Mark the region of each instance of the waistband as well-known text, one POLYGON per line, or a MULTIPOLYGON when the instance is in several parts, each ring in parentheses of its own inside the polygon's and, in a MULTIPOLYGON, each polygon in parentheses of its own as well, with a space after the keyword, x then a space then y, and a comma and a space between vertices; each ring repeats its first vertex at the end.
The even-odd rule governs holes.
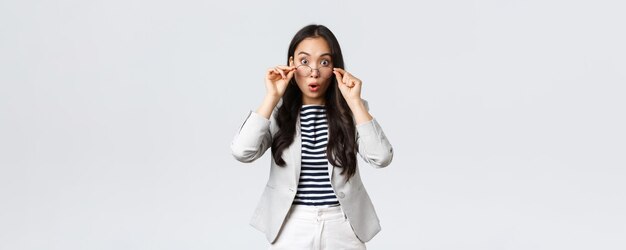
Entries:
POLYGON ((347 218, 341 207, 342 206, 333 206, 329 207, 325 206, 319 206, 297 205, 292 205, 289 214, 292 218, 296 218, 301 219, 315 221, 343 220, 343 219, 347 218))

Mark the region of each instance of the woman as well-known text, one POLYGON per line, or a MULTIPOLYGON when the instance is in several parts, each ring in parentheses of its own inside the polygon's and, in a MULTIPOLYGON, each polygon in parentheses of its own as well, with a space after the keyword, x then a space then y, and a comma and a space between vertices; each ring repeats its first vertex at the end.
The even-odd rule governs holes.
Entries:
POLYGON ((266 96, 256 112, 251 111, 231 144, 232 153, 236 159, 242 162, 252 162, 260 157, 271 147, 272 160, 269 179, 250 224, 264 233, 270 243, 270 249, 365 249, 365 243, 380 231, 379 221, 371 201, 360 179, 356 156, 359 153, 364 161, 377 168, 387 167, 392 160, 393 150, 379 124, 368 112, 368 104, 360 97, 362 81, 344 70, 344 62, 338 41, 329 29, 321 25, 308 25, 296 33, 289 46, 287 64, 268 69, 265 76, 266 96))

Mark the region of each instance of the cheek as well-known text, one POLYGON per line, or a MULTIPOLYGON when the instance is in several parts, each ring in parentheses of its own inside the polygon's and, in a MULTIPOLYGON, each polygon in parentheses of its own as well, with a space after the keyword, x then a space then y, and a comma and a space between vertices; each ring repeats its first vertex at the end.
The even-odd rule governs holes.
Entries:
POLYGON ((298 85, 302 85, 306 83, 306 77, 299 76, 298 74, 295 74, 294 78, 296 82, 298 85))
POLYGON ((325 85, 329 86, 333 84, 335 82, 331 81, 334 79, 331 78, 326 79, 324 81, 325 85))
POLYGON ((307 77, 304 76, 298 73, 295 73, 295 78, 301 81, 307 78, 307 77))

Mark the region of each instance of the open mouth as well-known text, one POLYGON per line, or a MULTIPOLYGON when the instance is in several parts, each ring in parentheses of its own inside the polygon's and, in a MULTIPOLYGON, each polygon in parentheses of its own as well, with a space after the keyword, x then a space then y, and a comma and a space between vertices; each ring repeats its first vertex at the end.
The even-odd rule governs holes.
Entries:
POLYGON ((319 84, 315 83, 312 83, 308 85, 310 91, 315 92, 317 92, 319 88, 319 84))

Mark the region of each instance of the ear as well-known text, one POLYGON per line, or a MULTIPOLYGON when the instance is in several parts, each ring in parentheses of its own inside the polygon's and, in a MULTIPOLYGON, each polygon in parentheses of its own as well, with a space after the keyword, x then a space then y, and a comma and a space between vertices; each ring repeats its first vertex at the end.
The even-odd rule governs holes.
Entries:
POLYGON ((290 56, 289 59, 289 65, 287 66, 293 66, 294 65, 293 56, 290 56))

